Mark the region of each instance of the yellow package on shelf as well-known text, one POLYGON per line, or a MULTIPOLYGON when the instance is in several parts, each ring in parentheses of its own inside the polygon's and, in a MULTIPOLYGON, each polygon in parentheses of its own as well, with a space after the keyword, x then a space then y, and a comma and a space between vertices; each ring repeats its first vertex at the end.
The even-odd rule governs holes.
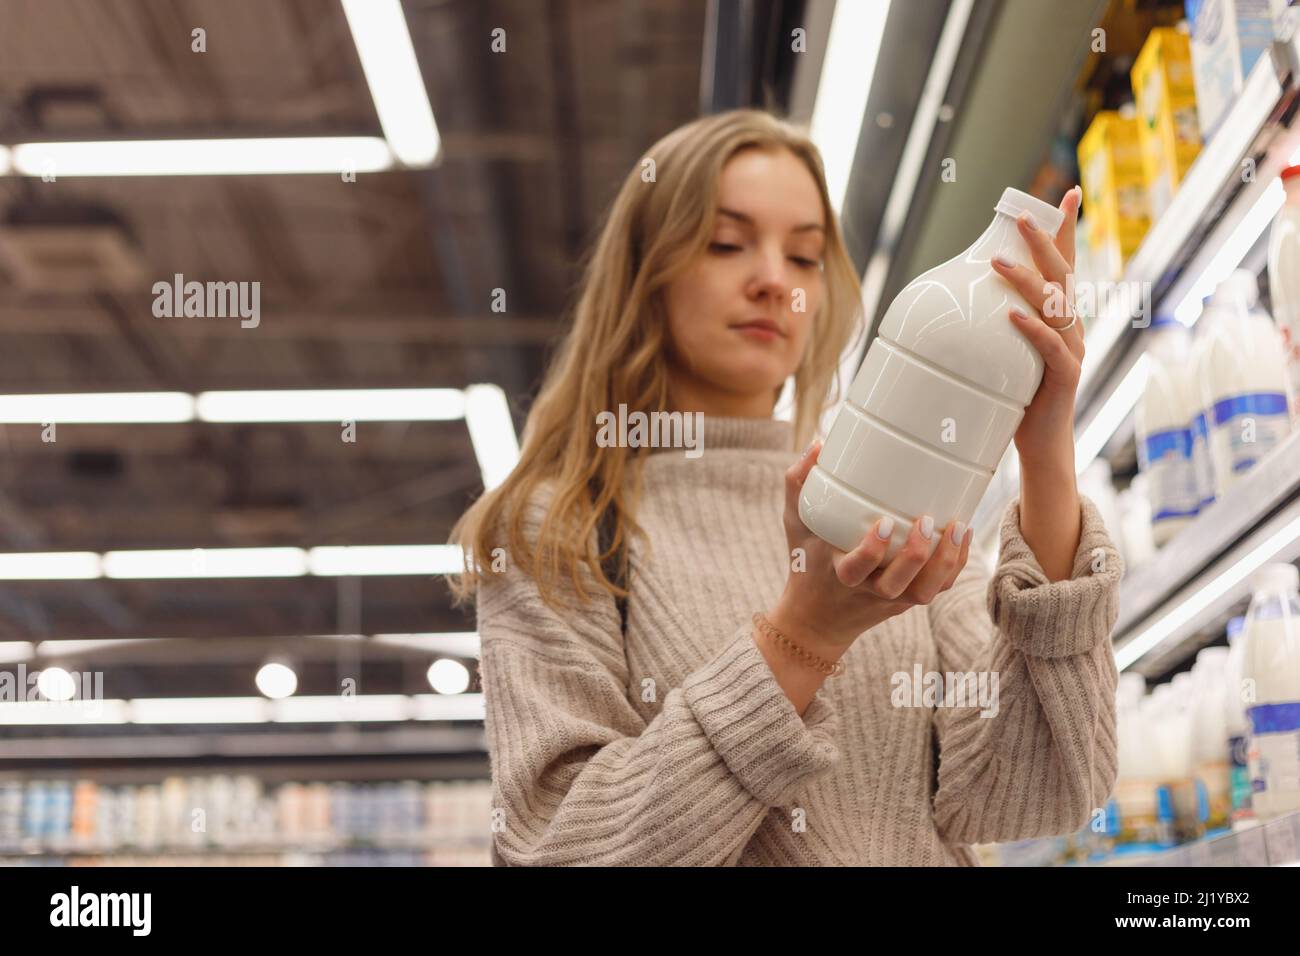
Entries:
POLYGON ((1080 141, 1077 152, 1084 198, 1084 215, 1088 233, 1087 240, 1096 257, 1099 269, 1109 279, 1119 278, 1125 264, 1140 244, 1149 226, 1146 184, 1141 158, 1137 118, 1114 111, 1101 111, 1096 116, 1080 141))
POLYGON ((1135 61, 1130 74, 1139 120, 1139 140, 1151 216, 1156 219, 1164 212, 1199 151, 1201 144, 1198 122, 1190 40, 1189 35, 1176 27, 1160 27, 1152 30, 1135 61))

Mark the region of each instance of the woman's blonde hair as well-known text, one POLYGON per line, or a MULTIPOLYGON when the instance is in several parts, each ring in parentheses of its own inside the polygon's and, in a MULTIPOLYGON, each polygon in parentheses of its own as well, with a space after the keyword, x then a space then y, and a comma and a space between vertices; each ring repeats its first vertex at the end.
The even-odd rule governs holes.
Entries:
POLYGON ((597 447, 597 414, 603 411, 669 411, 665 287, 706 249, 714 225, 721 172, 733 155, 745 149, 787 149, 809 169, 821 196, 826 224, 823 269, 826 293, 795 376, 793 429, 796 448, 812 440, 824 410, 839 399, 838 362, 859 326, 860 286, 829 198, 820 155, 804 130, 760 110, 744 109, 703 117, 676 129, 657 142, 625 178, 586 266, 572 323, 555 353, 523 430, 519 463, 501 485, 483 494, 456 523, 449 540, 465 549, 465 572, 449 578, 455 605, 471 600, 499 545, 519 569, 533 578, 545 603, 558 610, 555 588, 564 573, 585 605, 589 600, 579 567, 585 564, 601 587, 622 598, 628 593, 603 574, 602 560, 622 551, 621 575, 627 573, 624 543, 643 531, 634 518, 646 448, 597 447), (544 483, 553 488, 533 546, 525 538, 524 515, 530 500, 544 483), (613 511, 613 535, 607 552, 594 545, 593 532, 606 508, 613 511))

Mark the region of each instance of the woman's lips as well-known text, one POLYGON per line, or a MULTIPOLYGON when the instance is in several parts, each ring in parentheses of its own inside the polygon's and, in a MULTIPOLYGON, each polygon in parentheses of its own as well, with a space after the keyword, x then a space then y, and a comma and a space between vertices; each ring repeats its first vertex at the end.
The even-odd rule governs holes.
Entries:
POLYGON ((784 337, 780 330, 775 324, 767 322, 754 322, 733 326, 734 329, 760 341, 771 341, 784 337))

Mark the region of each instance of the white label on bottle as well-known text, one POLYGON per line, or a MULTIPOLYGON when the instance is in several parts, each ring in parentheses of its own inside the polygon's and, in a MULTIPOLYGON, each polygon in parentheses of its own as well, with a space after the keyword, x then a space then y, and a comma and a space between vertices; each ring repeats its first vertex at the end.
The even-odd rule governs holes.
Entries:
POLYGON ((1290 419, 1285 392, 1257 392, 1238 395, 1215 402, 1211 411, 1213 419, 1211 435, 1216 448, 1215 459, 1235 477, 1248 471, 1287 437, 1290 427, 1290 419))
POLYGON ((1162 521, 1196 515, 1198 500, 1191 458, 1191 428, 1165 430, 1147 435, 1139 448, 1143 470, 1147 473, 1153 525, 1162 521))

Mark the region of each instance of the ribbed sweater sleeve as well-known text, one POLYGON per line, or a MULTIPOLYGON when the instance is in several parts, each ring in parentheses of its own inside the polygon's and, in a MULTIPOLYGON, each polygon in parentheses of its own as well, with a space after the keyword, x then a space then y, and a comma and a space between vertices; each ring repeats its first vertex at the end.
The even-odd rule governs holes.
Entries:
MULTIPOLYGON (((512 568, 484 577, 477 603, 486 727, 493 780, 493 861, 502 865, 719 865, 735 863, 770 809, 788 802, 807 781, 835 766, 837 718, 832 703, 820 694, 800 718, 751 639, 749 622, 715 638, 717 651, 675 688, 662 688, 660 710, 647 722, 629 702, 629 673, 614 601, 587 578, 587 593, 599 595, 581 611, 571 585, 560 590, 561 606, 576 608, 561 615, 543 602, 532 579, 512 568)), ((525 517, 526 537, 533 542, 541 519, 541 502, 532 503, 525 517)))
POLYGON ((982 555, 972 554, 955 585, 928 606, 943 672, 985 672, 990 689, 997 675, 996 707, 979 707, 968 694, 966 706, 935 709, 941 762, 934 804, 936 825, 945 839, 962 843, 1000 842, 1073 832, 1107 801, 1117 776, 1116 700, 1117 672, 1110 636, 1118 614, 1118 592, 1124 566, 1093 501, 1081 495, 1082 531, 1069 579, 1051 583, 1020 532, 1018 497, 1003 512, 998 563, 990 581, 982 555))

